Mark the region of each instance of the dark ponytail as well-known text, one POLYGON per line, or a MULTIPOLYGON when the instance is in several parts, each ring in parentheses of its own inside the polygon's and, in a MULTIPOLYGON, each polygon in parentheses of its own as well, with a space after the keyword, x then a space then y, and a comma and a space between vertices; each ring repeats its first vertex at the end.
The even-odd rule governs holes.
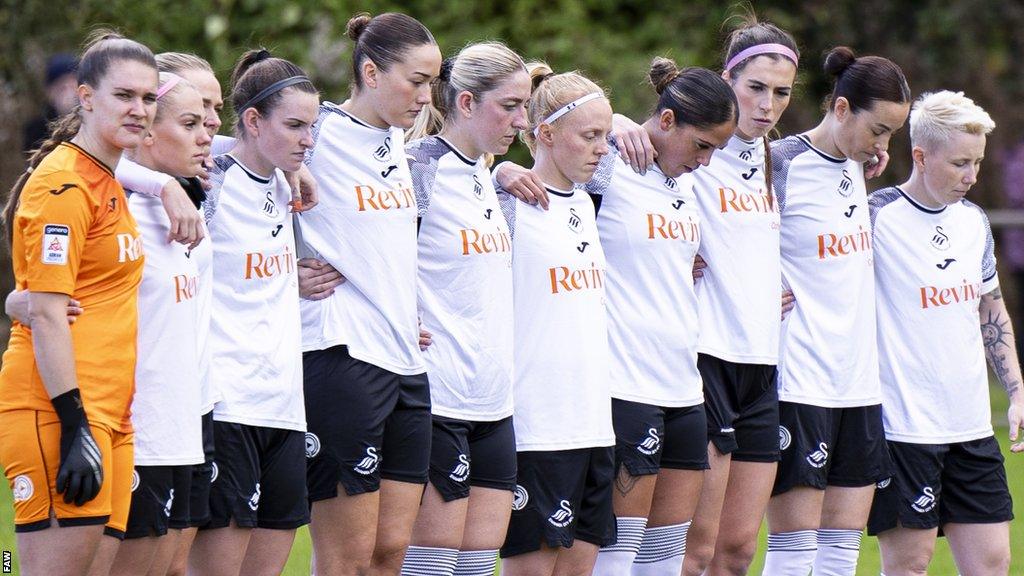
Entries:
POLYGON ((346 34, 354 42, 352 63, 353 67, 353 78, 356 88, 362 88, 361 66, 365 60, 370 59, 381 71, 387 71, 392 64, 402 61, 405 54, 410 48, 428 44, 436 46, 436 42, 428 29, 416 19, 402 13, 386 13, 373 17, 366 13, 361 13, 352 17, 347 23, 346 34))
POLYGON ((242 114, 246 108, 253 108, 262 116, 266 116, 279 105, 283 97, 282 91, 286 88, 290 87, 305 93, 318 94, 316 87, 307 77, 301 68, 288 60, 274 57, 268 50, 261 48, 247 51, 240 57, 231 74, 231 102, 236 115, 236 130, 239 137, 245 134, 242 118, 242 114), (268 94, 262 92, 279 82, 290 80, 295 79, 290 83, 268 94))
POLYGON ((658 57, 652 61, 648 79, 659 95, 656 112, 668 109, 674 111, 676 126, 689 125, 701 129, 707 129, 731 121, 735 124, 738 120, 739 110, 734 91, 718 74, 704 68, 692 67, 681 69, 671 60, 658 57))
POLYGON ((902 103, 910 102, 911 98, 910 88, 900 67, 884 57, 874 56, 857 57, 852 49, 843 46, 832 49, 826 56, 823 67, 826 74, 835 79, 833 91, 826 101, 826 105, 830 110, 837 98, 845 98, 849 103, 851 111, 855 113, 862 109, 871 109, 875 101, 902 103))

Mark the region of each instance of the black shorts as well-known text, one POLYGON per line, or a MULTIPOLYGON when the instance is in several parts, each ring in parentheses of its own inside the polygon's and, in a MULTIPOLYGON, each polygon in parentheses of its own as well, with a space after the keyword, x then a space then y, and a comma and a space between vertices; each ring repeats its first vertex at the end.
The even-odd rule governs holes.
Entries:
POLYGON ((306 437, 309 498, 311 502, 337 497, 340 482, 348 495, 354 495, 378 490, 381 479, 423 484, 427 482, 430 457, 431 423, 429 386, 426 374, 400 375, 351 357, 346 346, 336 346, 323 350, 303 353, 305 402, 308 431, 306 437))
POLYGON ((188 527, 189 507, 189 499, 192 465, 182 466, 137 466, 133 469, 131 503, 124 538, 131 539, 165 535, 169 528, 180 529, 188 527))
POLYGON ((735 363, 705 354, 698 354, 698 366, 703 382, 709 439, 721 454, 731 454, 732 460, 752 462, 776 462, 780 460, 778 434, 779 416, 776 366, 770 365, 735 363))
POLYGON ((1013 519, 1012 505, 1003 458, 998 442, 993 436, 982 439, 952 444, 915 444, 889 441, 888 445, 894 467, 893 478, 878 483, 868 525, 868 534, 875 535, 898 526, 921 529, 931 529, 950 523, 978 524, 1007 522, 1013 519))
POLYGON ((512 417, 490 422, 474 422, 433 415, 432 422, 431 460, 429 474, 430 483, 439 491, 446 502, 469 497, 471 486, 514 491, 516 486, 516 450, 512 417))
POLYGON ((616 438, 615 457, 615 470, 624 465, 630 475, 635 476, 657 474, 661 468, 690 470, 704 470, 709 468, 707 453, 707 426, 703 404, 685 407, 669 408, 612 398, 613 424, 616 438))
POLYGON ((202 528, 220 528, 228 526, 233 518, 238 527, 290 530, 309 523, 309 514, 306 489, 303 433, 298 431, 215 421, 216 459, 214 463, 214 476, 210 491, 210 506, 211 520, 202 528))
POLYGON ((555 451, 527 451, 518 453, 518 481, 513 498, 513 508, 506 539, 500 551, 503 558, 540 550, 543 543, 553 547, 571 547, 575 539, 601 546, 615 543, 616 527, 612 503, 614 473, 613 446, 555 451))
POLYGON ((824 490, 827 486, 852 487, 870 486, 890 476, 891 467, 882 424, 881 405, 843 408, 829 408, 783 401, 779 403, 780 409, 779 443, 782 455, 772 494, 778 495, 798 486, 806 486, 824 490))
POLYGON ((215 445, 214 436, 214 424, 212 411, 202 416, 202 436, 204 455, 204 463, 193 465, 189 497, 189 514, 188 527, 197 527, 205 525, 210 519, 210 489, 214 474, 215 445))

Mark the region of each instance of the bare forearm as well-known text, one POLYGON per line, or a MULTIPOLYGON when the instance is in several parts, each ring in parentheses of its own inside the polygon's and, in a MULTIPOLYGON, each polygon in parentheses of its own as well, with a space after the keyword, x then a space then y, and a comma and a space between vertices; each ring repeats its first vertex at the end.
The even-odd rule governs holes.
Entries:
POLYGON ((42 314, 36 308, 33 321, 32 330, 33 347, 36 364, 48 396, 52 398, 78 387, 76 375, 72 339, 66 315, 42 314))
POLYGON ((1020 362, 1016 350, 1015 337, 1005 302, 1002 297, 1001 292, 998 288, 982 296, 980 306, 981 328, 986 357, 994 373, 1012 401, 1024 403, 1020 362))

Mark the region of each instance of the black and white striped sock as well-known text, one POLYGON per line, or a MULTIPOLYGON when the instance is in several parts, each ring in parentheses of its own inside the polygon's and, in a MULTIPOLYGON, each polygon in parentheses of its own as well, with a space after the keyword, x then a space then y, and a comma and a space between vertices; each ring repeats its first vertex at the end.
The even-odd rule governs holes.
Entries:
POLYGON ((469 551, 458 551, 457 564, 454 571, 453 576, 492 576, 494 573, 498 552, 498 550, 469 551))
POLYGON ((407 550, 400 576, 453 576, 456 567, 459 551, 455 549, 414 546, 409 546, 407 550))

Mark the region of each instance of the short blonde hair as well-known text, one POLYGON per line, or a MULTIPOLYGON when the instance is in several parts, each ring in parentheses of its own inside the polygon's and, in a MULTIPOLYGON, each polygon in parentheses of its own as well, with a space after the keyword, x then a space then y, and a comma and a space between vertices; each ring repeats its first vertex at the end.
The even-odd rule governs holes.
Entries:
POLYGON ((529 129, 520 134, 532 153, 535 149, 536 139, 534 131, 548 116, 563 106, 582 96, 592 93, 599 93, 607 97, 605 91, 594 82, 576 71, 554 74, 551 68, 545 62, 531 62, 526 65, 531 77, 532 93, 528 108, 529 129))
POLYGON ((995 123, 987 112, 962 92, 944 91, 924 94, 914 102, 910 116, 910 133, 912 145, 927 149, 934 149, 958 132, 976 135, 984 135, 990 133, 995 127, 995 123))

